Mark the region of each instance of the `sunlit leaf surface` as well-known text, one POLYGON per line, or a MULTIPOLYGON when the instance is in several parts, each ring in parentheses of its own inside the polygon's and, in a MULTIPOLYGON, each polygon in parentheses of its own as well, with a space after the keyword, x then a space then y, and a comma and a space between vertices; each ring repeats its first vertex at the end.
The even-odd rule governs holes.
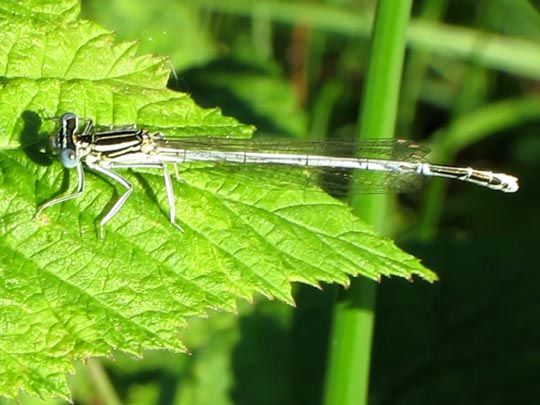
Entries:
POLYGON ((111 354, 112 349, 139 355, 143 349, 185 350, 177 335, 189 316, 204 316, 211 309, 234 311, 239 298, 250 300, 257 293, 292 304, 291 281, 318 285, 321 281, 348 285, 350 276, 361 275, 377 280, 382 276, 421 277, 431 281, 436 277, 416 260, 376 234, 351 214, 347 206, 314 188, 279 188, 273 173, 259 172, 251 179, 215 167, 199 170, 181 167, 181 179, 174 184, 181 233, 169 224, 161 173, 126 173, 136 190, 120 213, 108 225, 104 242, 96 237, 95 221, 105 213, 120 192, 97 175, 87 174, 86 191, 80 199, 52 207, 33 220, 37 205, 73 187, 73 174, 65 173, 59 163, 31 145, 41 136, 54 130, 55 118, 69 110, 103 125, 134 123, 172 130, 175 135, 250 136, 253 129, 212 109, 200 109, 188 95, 165 89, 170 67, 166 59, 137 54, 137 44, 116 42, 112 33, 90 22, 77 19, 78 2, 68 0, 56 2, 26 2, 24 7, 7 2, 0 4, 0 134, 0 230, 0 395, 14 397, 21 390, 37 395, 70 397, 64 374, 73 372, 72 360, 111 354))

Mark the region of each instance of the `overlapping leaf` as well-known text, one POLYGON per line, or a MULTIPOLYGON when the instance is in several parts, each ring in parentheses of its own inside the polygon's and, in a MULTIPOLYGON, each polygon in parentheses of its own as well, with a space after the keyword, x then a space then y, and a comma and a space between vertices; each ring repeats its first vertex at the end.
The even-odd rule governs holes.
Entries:
POLYGON ((125 174, 137 190, 118 216, 109 224, 105 241, 97 240, 94 224, 115 199, 115 189, 96 175, 87 175, 87 190, 81 198, 47 210, 38 220, 32 219, 37 205, 67 188, 67 178, 60 165, 37 152, 18 147, 55 127, 51 118, 69 110, 105 125, 135 123, 170 130, 177 135, 249 136, 253 128, 221 115, 218 109, 202 110, 188 96, 165 89, 169 66, 164 59, 137 55, 135 43, 116 43, 112 34, 92 23, 69 18, 79 3, 67 0, 59 2, 28 2, 24 9, 0 1, 0 231, 0 395, 15 396, 20 389, 40 395, 69 396, 64 374, 72 370, 72 360, 110 353, 114 349, 137 354, 148 348, 184 349, 176 334, 188 316, 203 316, 211 309, 234 311, 237 298, 251 299, 256 292, 291 303, 290 282, 295 280, 315 285, 323 281, 347 285, 350 276, 360 274, 377 280, 383 275, 419 276, 433 281, 434 275, 355 218, 343 204, 313 188, 279 188, 273 173, 258 173, 256 179, 210 167, 182 168, 182 180, 174 184, 182 233, 169 224, 160 173, 125 174), (56 15, 65 16, 55 24, 56 15))

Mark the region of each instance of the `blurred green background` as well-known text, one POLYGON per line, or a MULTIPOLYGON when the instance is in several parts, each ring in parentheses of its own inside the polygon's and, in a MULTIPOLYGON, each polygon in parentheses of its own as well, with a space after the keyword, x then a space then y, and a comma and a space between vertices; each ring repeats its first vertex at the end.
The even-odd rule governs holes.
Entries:
MULTIPOLYGON (((533 177, 540 169, 540 3, 523 0, 415 0, 409 35, 397 136, 423 141, 432 147, 431 159, 440 163, 456 163, 511 173, 520 178, 521 191, 510 196, 465 184, 430 182, 418 193, 397 196, 388 215, 388 231, 402 248, 422 259, 442 279, 434 286, 421 281, 383 280, 378 289, 369 404, 533 404, 540 398, 539 264, 536 255, 540 225, 538 180, 533 177)), ((299 138, 352 137, 355 132, 368 52, 368 40, 376 0, 293 0, 285 1, 213 0, 95 0, 83 2, 83 16, 117 32, 120 39, 140 41, 141 51, 171 56, 171 87, 189 93, 203 107, 221 107, 225 114, 257 126, 258 132, 299 138)), ((215 314, 209 319, 194 319, 182 335, 192 355, 149 352, 140 360, 118 355, 115 361, 99 360, 77 365, 78 373, 70 380, 76 404, 122 403, 136 404, 321 404, 332 305, 338 288, 324 285, 324 291, 297 285, 295 293, 298 309, 261 299, 254 305, 240 302, 238 315, 215 314)), ((42 403, 22 396, 20 403, 42 403)))

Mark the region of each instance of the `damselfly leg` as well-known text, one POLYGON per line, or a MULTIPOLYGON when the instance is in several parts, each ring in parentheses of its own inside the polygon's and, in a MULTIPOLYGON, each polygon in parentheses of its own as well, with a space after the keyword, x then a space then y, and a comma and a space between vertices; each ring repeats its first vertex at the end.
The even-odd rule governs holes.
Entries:
POLYGON ((104 227, 106 223, 110 221, 126 202, 133 190, 133 186, 123 177, 117 173, 111 170, 102 167, 98 165, 91 162, 86 162, 88 168, 94 171, 102 174, 108 177, 123 186, 126 190, 117 200, 112 207, 107 213, 100 221, 99 226, 99 235, 100 239, 104 239, 104 227))
MULTIPOLYGON (((166 164, 162 163, 150 164, 152 163, 144 164, 120 164, 110 163, 108 167, 113 168, 121 169, 142 168, 158 169, 162 170, 169 209, 169 215, 170 223, 183 233, 183 229, 176 221, 176 210, 174 190, 171 176, 166 164)), ((126 201, 125 199, 116 209, 115 208, 118 203, 111 209, 107 215, 111 217, 101 225, 103 225, 115 215, 126 201), (112 212, 114 208, 116 211, 112 212)), ((118 174, 109 170, 109 172, 117 175, 118 174)), ((117 180, 111 176, 110 177, 117 180)))
POLYGON ((77 189, 74 193, 64 196, 56 198, 45 203, 40 206, 35 215, 36 218, 39 217, 44 210, 53 206, 60 203, 79 197, 83 193, 84 189, 84 170, 81 163, 76 165, 77 173, 77 189))
POLYGON ((65 113, 60 119, 60 128, 52 141, 64 167, 77 169, 77 191, 69 195, 57 198, 45 203, 38 209, 36 216, 41 214, 45 209, 68 200, 76 198, 84 192, 84 171, 83 164, 91 170, 105 176, 124 187, 126 191, 116 200, 112 207, 99 222, 99 238, 104 239, 104 227, 118 212, 123 206, 133 191, 133 187, 129 181, 112 169, 149 168, 160 169, 163 175, 169 209, 169 218, 172 225, 182 231, 181 227, 176 223, 176 212, 174 191, 170 174, 165 163, 159 161, 150 163, 122 162, 117 161, 108 154, 116 152, 120 155, 130 155, 130 147, 142 140, 140 132, 132 126, 118 128, 105 132, 97 132, 91 119, 85 120, 85 127, 82 133, 78 135, 79 117, 72 113, 65 113))
MULTIPOLYGON (((79 124, 78 116, 72 113, 67 113, 62 115, 60 122, 60 127, 56 135, 53 140, 53 145, 60 156, 60 160, 65 168, 76 168, 77 172, 77 189, 74 193, 61 197, 53 199, 43 204, 36 213, 35 217, 39 216, 45 209, 55 205, 78 197, 83 193, 84 187, 84 170, 77 151, 77 146, 73 141, 74 136, 77 131, 79 124)), ((85 133, 91 129, 90 125, 85 128, 85 133)))

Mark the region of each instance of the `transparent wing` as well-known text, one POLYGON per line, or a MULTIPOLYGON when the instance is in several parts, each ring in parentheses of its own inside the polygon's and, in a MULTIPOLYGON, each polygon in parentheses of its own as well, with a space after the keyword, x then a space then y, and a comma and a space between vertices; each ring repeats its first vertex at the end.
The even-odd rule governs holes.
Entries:
POLYGON ((156 141, 159 145, 170 149, 212 151, 236 151, 259 152, 286 153, 340 157, 357 157, 379 159, 388 159, 415 162, 422 161, 429 152, 429 148, 411 141, 398 139, 368 139, 356 142, 335 140, 325 141, 307 141, 264 139, 258 139, 192 137, 184 138, 166 138, 156 141))
MULTIPOLYGON (((364 193, 376 193, 410 191, 418 188, 422 181, 421 176, 389 171, 379 171, 353 170, 341 168, 323 168, 300 166, 289 166, 277 164, 256 164, 236 163, 228 161, 208 163, 185 163, 181 165, 181 171, 193 173, 195 171, 219 170, 224 176, 235 177, 241 182, 270 176, 273 182, 266 186, 270 188, 291 188, 320 186, 326 191, 335 196, 342 196, 348 194, 353 176, 356 184, 355 192, 364 193)), ((334 157, 350 157, 355 156, 368 159, 383 159, 416 162, 423 161, 430 149, 411 141, 391 139, 379 140, 381 139, 365 140, 360 142, 342 141, 297 141, 266 139, 197 138, 160 139, 156 141, 159 146, 171 150, 224 151, 264 152, 280 154, 295 154, 334 157)))
POLYGON ((266 165, 262 166, 231 163, 198 163, 183 163, 178 166, 180 177, 195 175, 199 173, 203 175, 209 174, 240 183, 246 183, 266 179, 265 188, 278 191, 284 189, 321 189, 337 197, 347 196, 351 188, 353 177, 356 185, 354 189, 355 193, 376 193, 403 192, 416 190, 422 183, 422 177, 410 174, 401 174, 390 172, 363 172, 356 177, 354 171, 338 168, 328 169, 285 166, 277 166, 273 167, 266 165))

